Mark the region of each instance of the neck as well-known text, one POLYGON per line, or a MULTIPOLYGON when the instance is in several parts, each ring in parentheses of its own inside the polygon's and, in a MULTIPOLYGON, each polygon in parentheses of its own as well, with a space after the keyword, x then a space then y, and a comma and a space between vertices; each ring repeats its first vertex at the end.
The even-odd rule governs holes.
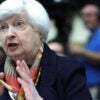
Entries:
POLYGON ((27 57, 27 59, 25 59, 25 60, 28 65, 32 65, 34 61, 34 58, 36 57, 27 57))
POLYGON ((28 65, 32 65, 34 61, 35 57, 37 54, 40 48, 41 44, 36 47, 38 48, 34 48, 34 49, 30 54, 25 57, 26 59, 25 60, 28 65))

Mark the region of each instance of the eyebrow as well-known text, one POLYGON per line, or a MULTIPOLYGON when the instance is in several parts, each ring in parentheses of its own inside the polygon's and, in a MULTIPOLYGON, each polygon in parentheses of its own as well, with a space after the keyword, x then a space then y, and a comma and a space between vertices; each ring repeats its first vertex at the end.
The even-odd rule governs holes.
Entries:
POLYGON ((15 18, 13 19, 18 20, 23 20, 24 22, 25 18, 21 16, 15 16, 15 18))

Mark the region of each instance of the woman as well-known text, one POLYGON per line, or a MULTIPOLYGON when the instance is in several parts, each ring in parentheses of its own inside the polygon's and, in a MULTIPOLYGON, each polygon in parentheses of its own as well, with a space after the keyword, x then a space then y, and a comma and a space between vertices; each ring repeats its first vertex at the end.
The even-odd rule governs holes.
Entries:
POLYGON ((10 100, 10 98, 18 100, 81 100, 91 100, 91 98, 86 85, 85 81, 84 68, 79 63, 75 61, 70 58, 64 58, 56 56, 54 52, 50 50, 46 44, 43 41, 49 31, 50 23, 48 16, 45 10, 41 4, 34 0, 5 0, 0 6, 0 36, 3 47, 4 50, 7 55, 5 62, 1 64, 0 69, 0 78, 6 82, 13 90, 16 94, 16 96, 10 94, 11 90, 10 92, 5 88, 1 85, 0 86, 0 100, 10 100))

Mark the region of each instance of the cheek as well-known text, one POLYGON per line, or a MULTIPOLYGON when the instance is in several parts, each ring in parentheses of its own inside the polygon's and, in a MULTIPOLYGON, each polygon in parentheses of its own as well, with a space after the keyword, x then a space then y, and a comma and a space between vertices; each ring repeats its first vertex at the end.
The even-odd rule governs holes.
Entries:
POLYGON ((36 37, 30 36, 32 37, 29 37, 26 39, 22 41, 22 45, 25 51, 26 52, 30 52, 34 50, 36 47, 37 49, 37 46, 39 42, 39 38, 35 36, 36 37))
POLYGON ((21 48, 24 52, 28 52, 31 48, 31 44, 30 40, 32 40, 27 37, 23 35, 19 40, 20 44, 19 42, 21 48))
POLYGON ((23 33, 23 35, 21 34, 22 35, 17 37, 19 37, 19 41, 22 49, 23 49, 25 53, 27 53, 33 50, 34 48, 35 50, 35 48, 39 42, 40 40, 39 34, 37 33, 32 32, 34 31, 30 32, 32 31, 23 33), (28 34, 27 35, 27 33, 28 33, 28 34))
POLYGON ((6 38, 2 38, 4 37, 0 38, 0 41, 5 52, 7 52, 7 45, 6 38))

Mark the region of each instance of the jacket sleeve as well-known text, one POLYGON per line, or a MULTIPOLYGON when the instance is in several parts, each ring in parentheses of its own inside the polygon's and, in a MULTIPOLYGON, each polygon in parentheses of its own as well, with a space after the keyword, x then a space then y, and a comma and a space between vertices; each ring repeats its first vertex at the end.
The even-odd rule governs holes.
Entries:
POLYGON ((63 91, 65 100, 92 100, 92 99, 89 92, 87 85, 86 86, 85 71, 83 65, 76 61, 72 59, 68 58, 59 58, 58 63, 58 74, 60 78, 63 87, 63 91))

